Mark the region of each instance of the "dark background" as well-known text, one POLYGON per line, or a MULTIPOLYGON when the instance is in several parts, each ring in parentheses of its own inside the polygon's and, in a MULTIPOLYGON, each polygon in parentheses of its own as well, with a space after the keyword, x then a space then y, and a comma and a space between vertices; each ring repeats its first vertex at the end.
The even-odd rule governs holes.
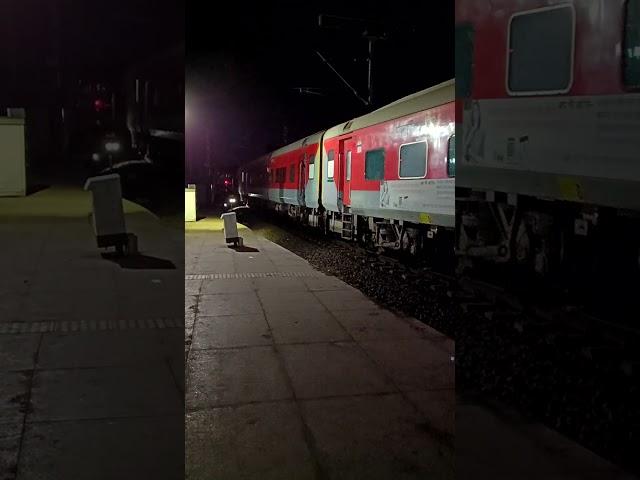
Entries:
POLYGON ((344 3, 335 7, 328 4, 265 2, 260 5, 238 2, 218 12, 205 2, 191 2, 187 7, 187 68, 186 79, 187 137, 187 177, 197 181, 207 163, 222 169, 236 166, 263 153, 381 106, 404 96, 452 78, 454 74, 454 17, 453 0, 442 0, 407 4, 344 3), (369 26, 388 36, 387 40, 377 42, 374 48, 373 79, 373 104, 367 107, 348 89, 314 51, 319 51, 362 96, 367 99, 367 40, 363 38, 361 28, 349 27, 345 30, 319 29, 317 16, 321 13, 368 20, 369 26), (300 93, 298 88, 313 88, 322 95, 300 93))
POLYGON ((185 41, 185 3, 179 0, 95 0, 3 0, 0 5, 0 108, 17 107, 27 109, 28 160, 32 171, 49 170, 61 174, 74 170, 77 166, 70 151, 73 142, 102 117, 116 121, 120 127, 124 127, 127 108, 123 104, 126 72, 185 41), (97 98, 109 104, 113 94, 119 97, 113 109, 99 114, 92 109, 97 98))

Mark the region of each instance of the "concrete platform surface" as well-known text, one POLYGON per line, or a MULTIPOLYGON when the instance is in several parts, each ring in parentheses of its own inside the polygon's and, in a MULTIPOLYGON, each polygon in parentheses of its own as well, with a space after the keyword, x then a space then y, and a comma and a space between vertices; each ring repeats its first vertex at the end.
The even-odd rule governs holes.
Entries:
POLYGON ((483 405, 455 396, 454 341, 421 323, 380 308, 355 289, 337 279, 314 270, 306 261, 244 228, 240 231, 250 251, 235 251, 224 244, 220 220, 208 219, 186 227, 185 332, 187 360, 186 422, 186 477, 191 480, 210 479, 463 479, 476 480, 551 479, 630 480, 634 478, 584 448, 537 423, 529 422, 508 408, 483 405))
POLYGON ((184 402, 183 231, 167 229, 154 215, 132 202, 123 201, 128 230, 138 235, 142 254, 172 261, 177 268, 170 270, 129 270, 101 257, 89 219, 91 200, 89 194, 76 187, 66 186, 46 189, 24 198, 0 198, 0 373, 0 480, 100 480, 144 478, 172 480, 184 476, 184 402))
POLYGON ((187 225, 185 295, 187 374, 186 407, 186 477, 192 479, 454 479, 453 435, 455 394, 454 385, 453 342, 437 332, 409 318, 402 318, 377 306, 358 291, 335 278, 316 271, 303 259, 243 227, 240 232, 248 251, 237 251, 225 245, 220 224, 215 218, 187 225))

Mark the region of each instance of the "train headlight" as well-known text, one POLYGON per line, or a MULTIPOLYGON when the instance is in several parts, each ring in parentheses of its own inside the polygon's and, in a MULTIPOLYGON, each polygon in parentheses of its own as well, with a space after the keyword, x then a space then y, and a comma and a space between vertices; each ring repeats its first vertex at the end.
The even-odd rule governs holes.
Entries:
POLYGON ((229 203, 234 204, 238 201, 234 198, 230 198, 229 201, 229 203))
POLYGON ((107 142, 105 146, 106 150, 109 152, 116 152, 120 150, 121 146, 119 142, 107 142))

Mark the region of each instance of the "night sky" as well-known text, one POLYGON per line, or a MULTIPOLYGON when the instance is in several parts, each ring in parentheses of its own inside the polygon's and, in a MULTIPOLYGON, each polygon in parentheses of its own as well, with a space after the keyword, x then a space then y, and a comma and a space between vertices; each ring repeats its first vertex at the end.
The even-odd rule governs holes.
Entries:
POLYGON ((226 2, 204 2, 172 0, 2 0, 0 6, 0 56, 8 60, 3 65, 5 72, 0 78, 0 104, 21 104, 49 99, 59 69, 64 82, 80 77, 98 79, 119 76, 126 65, 185 41, 187 54, 187 157, 192 162, 203 163, 207 157, 205 145, 208 137, 209 157, 216 166, 236 165, 274 148, 366 112, 414 92, 453 77, 454 65, 454 0, 436 0, 417 2, 342 2, 335 8, 324 2, 226 2), (317 20, 320 13, 365 19, 374 27, 388 34, 388 39, 376 43, 373 68, 374 106, 364 106, 314 52, 319 50, 366 99, 367 45, 360 28, 343 31, 319 29, 317 20), (315 88, 321 95, 301 94, 296 88, 315 88))
MULTIPOLYGON (((0 0, 0 108, 26 108, 30 168, 57 171, 77 169, 86 153, 73 150, 86 143, 82 138, 94 129, 96 119, 92 109, 98 85, 102 87, 101 95, 109 101, 113 92, 116 96, 115 110, 117 127, 124 128, 126 111, 124 100, 126 83, 125 71, 185 42, 185 0, 0 0)), ((176 104, 174 117, 182 118, 183 104, 181 100, 176 104)), ((178 58, 177 71, 183 70, 183 60, 178 58)))
POLYGON ((35 101, 52 88, 50 79, 57 76, 59 70, 63 82, 79 77, 95 80, 106 78, 117 78, 128 64, 141 60, 154 53, 184 41, 185 31, 185 1, 176 0, 1 0, 0 5, 0 56, 4 73, 0 77, 1 95, 6 103, 35 101))
POLYGON ((382 7, 370 2, 365 7, 345 2, 337 8, 313 5, 302 2, 291 4, 264 2, 260 7, 240 1, 228 10, 208 13, 203 1, 187 7, 187 156, 191 162, 202 163, 206 155, 204 147, 208 134, 211 159, 217 167, 234 166, 267 151, 376 108, 411 93, 452 78, 454 74, 454 0, 436 0, 422 3, 418 10, 413 3, 381 3, 382 7), (386 32, 389 39, 377 43, 374 52, 373 78, 374 106, 364 106, 314 52, 318 49, 363 97, 367 98, 367 43, 360 29, 342 31, 319 29, 318 18, 319 13, 366 19, 373 27, 386 32), (322 96, 298 93, 297 87, 318 88, 322 96))

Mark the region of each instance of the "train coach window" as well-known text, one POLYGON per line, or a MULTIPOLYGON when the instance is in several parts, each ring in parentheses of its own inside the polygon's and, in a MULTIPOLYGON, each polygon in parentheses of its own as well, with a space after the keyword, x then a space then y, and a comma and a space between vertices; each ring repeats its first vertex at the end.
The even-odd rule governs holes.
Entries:
POLYGON ((309 161, 308 170, 309 174, 308 177, 310 180, 315 178, 315 161, 314 157, 311 157, 309 161))
POLYGON ((377 149, 365 152, 365 180, 384 180, 384 149, 377 149))
POLYGON ((448 143, 447 166, 447 173, 449 178, 455 177, 455 135, 452 135, 449 139, 448 143))
POLYGON ((327 171, 327 178, 329 181, 333 181, 334 175, 334 156, 335 158, 334 150, 329 150, 328 154, 327 171))
POLYGON ((399 178, 421 178, 425 176, 427 172, 427 142, 416 142, 407 144, 401 145, 399 151, 399 178))
POLYGON ((351 180, 351 162, 352 152, 349 150, 346 155, 346 180, 349 181, 351 180))
POLYGON ((295 165, 291 165, 289 169, 289 182, 295 182, 295 165))
POLYGON ((640 0, 628 0, 626 8, 624 40, 623 71, 623 77, 625 86, 632 88, 640 88, 640 0))
POLYGON ((575 11, 572 4, 541 8, 516 14, 512 17, 509 26, 507 69, 507 89, 511 95, 522 95, 544 93, 565 93, 569 91, 573 80, 573 68, 575 25, 575 11))

